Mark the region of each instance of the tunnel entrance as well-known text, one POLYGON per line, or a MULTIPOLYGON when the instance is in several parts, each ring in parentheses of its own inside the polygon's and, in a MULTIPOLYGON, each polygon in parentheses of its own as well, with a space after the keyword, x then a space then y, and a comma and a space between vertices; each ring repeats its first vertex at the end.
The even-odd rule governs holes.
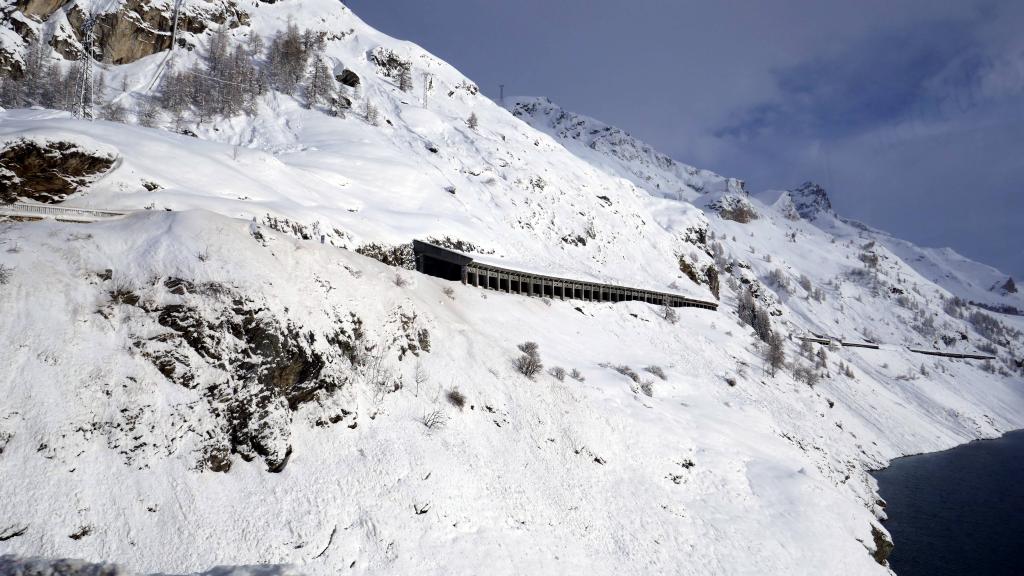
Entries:
POLYGON ((593 300, 608 302, 638 301, 656 305, 679 307, 689 306, 715 310, 718 306, 716 302, 696 300, 656 291, 623 287, 522 272, 491 265, 475 263, 471 256, 427 242, 413 240, 412 244, 417 271, 450 281, 459 281, 492 290, 550 298, 593 300))
POLYGON ((423 256, 423 264, 421 272, 433 276, 448 280, 456 281, 461 280, 461 276, 462 267, 455 263, 446 261, 429 256, 423 256))

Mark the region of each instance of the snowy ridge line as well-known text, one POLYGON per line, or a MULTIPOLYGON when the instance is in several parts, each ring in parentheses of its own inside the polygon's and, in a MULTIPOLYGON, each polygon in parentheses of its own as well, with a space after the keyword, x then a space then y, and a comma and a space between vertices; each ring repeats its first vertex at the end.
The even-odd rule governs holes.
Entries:
MULTIPOLYGON (((937 350, 931 350, 899 345, 887 345, 884 349, 893 350, 904 349, 913 353, 936 356, 965 359, 990 360, 994 360, 998 357, 990 355, 953 352, 948 352, 937 350)), ((869 342, 851 342, 816 336, 796 336, 799 340, 827 345, 835 342, 844 347, 852 347, 872 349, 883 349, 881 344, 869 342)))
POLYGON ((692 307, 717 311, 718 303, 660 291, 565 278, 510 269, 487 263, 477 262, 469 255, 420 240, 413 240, 413 248, 418 272, 479 287, 512 293, 530 296, 544 296, 602 302, 641 301, 649 304, 673 307, 692 307))
POLYGON ((7 205, 0 205, 0 215, 27 218, 52 218, 63 221, 86 222, 92 222, 125 216, 130 213, 124 211, 102 210, 24 203, 14 203, 7 205))

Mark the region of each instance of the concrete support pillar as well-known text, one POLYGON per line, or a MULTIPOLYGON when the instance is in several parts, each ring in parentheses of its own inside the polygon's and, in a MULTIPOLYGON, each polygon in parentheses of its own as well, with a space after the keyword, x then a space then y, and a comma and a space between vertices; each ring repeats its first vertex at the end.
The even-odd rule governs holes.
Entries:
POLYGON ((462 266, 461 269, 461 281, 463 285, 467 284, 468 280, 468 267, 466 266, 462 266))
POLYGON ((479 270, 475 269, 474 269, 471 276, 471 282, 474 287, 478 287, 479 285, 479 270))

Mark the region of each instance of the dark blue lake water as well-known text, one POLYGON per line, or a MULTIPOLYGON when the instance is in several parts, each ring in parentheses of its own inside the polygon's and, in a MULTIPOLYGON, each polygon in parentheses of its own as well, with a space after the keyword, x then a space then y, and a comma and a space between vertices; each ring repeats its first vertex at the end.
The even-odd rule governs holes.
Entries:
POLYGON ((892 534, 895 547, 890 559, 891 566, 899 576, 1024 576, 1024 431, 1017 431, 998 439, 975 442, 943 452, 896 459, 890 467, 874 474, 880 484, 880 494, 887 502, 889 520, 884 524, 892 534))

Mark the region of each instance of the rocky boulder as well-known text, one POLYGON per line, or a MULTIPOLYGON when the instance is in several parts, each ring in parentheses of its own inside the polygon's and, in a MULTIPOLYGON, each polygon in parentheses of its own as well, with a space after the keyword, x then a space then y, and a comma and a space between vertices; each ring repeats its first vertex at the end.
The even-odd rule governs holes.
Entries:
POLYGON ((723 219, 730 220, 741 223, 747 223, 760 217, 752 204, 745 194, 727 193, 711 201, 706 204, 707 209, 719 214, 723 219))

